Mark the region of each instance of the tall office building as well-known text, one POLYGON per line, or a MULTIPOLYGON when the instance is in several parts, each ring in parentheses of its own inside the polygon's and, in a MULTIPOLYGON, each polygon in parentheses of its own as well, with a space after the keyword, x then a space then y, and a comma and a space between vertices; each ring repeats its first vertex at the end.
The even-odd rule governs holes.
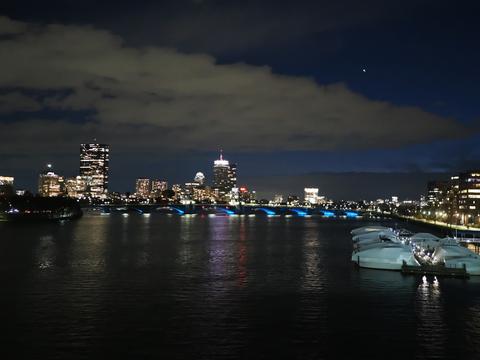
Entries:
POLYGON ((146 178, 141 178, 136 180, 136 184, 135 193, 137 197, 145 199, 149 198, 150 194, 150 179, 146 178))
POLYGON ((472 171, 460 173, 458 181, 459 186, 458 193, 458 209, 463 219, 462 223, 480 223, 480 170, 476 171, 472 171))
POLYGON ((108 190, 109 155, 109 145, 103 144, 92 143, 88 144, 81 144, 80 149, 80 176, 87 182, 87 196, 102 198, 106 197, 108 190))
POLYGON ((236 188, 237 188, 237 164, 233 163, 229 165, 229 185, 231 189, 236 188))
POLYGON ((237 186, 237 177, 236 179, 237 168, 236 164, 230 164, 228 160, 223 159, 223 155, 224 154, 220 153, 220 158, 214 161, 213 174, 213 188, 217 191, 220 198, 224 198, 231 190, 237 186))

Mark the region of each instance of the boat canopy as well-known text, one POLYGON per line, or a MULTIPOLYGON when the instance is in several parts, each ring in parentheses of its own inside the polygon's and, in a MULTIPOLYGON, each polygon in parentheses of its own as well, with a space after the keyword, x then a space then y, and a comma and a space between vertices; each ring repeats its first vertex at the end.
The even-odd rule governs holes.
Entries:
POLYGON ((351 234, 354 235, 359 235, 368 233, 373 232, 377 232, 387 230, 391 230, 390 228, 382 226, 364 226, 362 227, 361 227, 351 230, 351 234))

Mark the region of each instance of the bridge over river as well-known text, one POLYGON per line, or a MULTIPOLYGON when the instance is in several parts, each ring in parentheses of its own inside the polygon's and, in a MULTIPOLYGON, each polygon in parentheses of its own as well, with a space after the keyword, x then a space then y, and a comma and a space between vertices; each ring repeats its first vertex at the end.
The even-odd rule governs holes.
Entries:
POLYGON ((186 205, 178 204, 170 204, 166 205, 158 204, 138 205, 140 204, 130 204, 128 205, 104 205, 87 208, 88 209, 97 210, 103 213, 138 213, 143 214, 156 213, 180 215, 223 215, 227 216, 244 215, 285 216, 295 216, 299 217, 318 216, 329 218, 356 218, 364 215, 364 213, 356 210, 330 209, 303 207, 272 206, 254 205, 243 205, 235 206, 223 205, 201 204, 186 205))

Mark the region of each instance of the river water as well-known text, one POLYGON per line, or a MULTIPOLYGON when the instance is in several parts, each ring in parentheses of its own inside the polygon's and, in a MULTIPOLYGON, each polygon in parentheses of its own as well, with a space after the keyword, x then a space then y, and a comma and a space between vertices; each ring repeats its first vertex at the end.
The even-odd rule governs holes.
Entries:
MULTIPOLYGON (((89 214, 74 222, 28 224, 0 223, 0 296, 2 335, 0 348, 6 359, 84 359, 105 358, 119 359, 321 359, 358 358, 477 359, 480 352, 480 278, 473 277, 469 280, 421 278, 388 271, 358 269, 350 263, 351 245, 350 229, 373 222, 358 220, 328 220, 317 218, 198 216, 89 214)), ((391 221, 383 221, 384 225, 396 225, 391 221)), ((420 231, 419 227, 408 226, 413 230, 420 231)))

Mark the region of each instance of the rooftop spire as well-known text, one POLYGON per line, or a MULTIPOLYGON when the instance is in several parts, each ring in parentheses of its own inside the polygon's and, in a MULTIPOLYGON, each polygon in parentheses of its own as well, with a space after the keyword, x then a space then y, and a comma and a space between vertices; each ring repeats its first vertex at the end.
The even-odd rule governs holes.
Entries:
POLYGON ((220 160, 223 160, 223 149, 220 149, 220 160))

